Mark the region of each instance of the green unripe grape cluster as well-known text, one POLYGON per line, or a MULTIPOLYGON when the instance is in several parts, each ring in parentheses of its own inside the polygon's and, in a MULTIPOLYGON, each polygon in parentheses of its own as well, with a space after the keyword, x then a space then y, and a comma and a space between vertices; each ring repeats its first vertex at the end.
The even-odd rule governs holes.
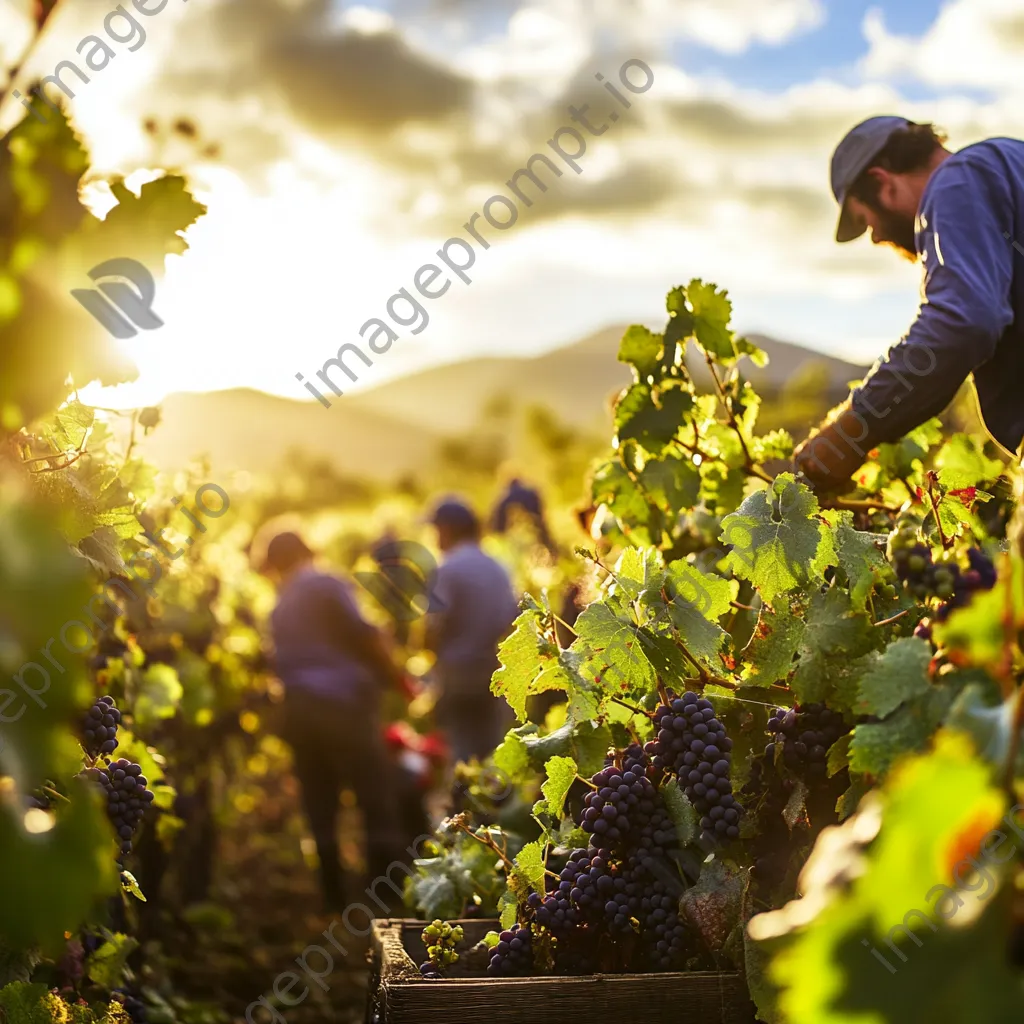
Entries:
POLYGON ((454 949, 464 936, 463 927, 436 919, 423 930, 422 939, 426 947, 429 960, 439 968, 445 968, 457 962, 459 958, 454 949))

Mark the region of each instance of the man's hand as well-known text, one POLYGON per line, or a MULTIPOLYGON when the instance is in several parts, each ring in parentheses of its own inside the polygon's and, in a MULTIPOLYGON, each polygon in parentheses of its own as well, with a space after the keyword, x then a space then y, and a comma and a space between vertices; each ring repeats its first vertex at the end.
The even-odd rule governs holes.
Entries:
POLYGON ((869 448, 865 446, 867 430, 863 418, 847 406, 830 421, 825 423, 795 451, 794 460, 797 467, 808 479, 816 491, 823 493, 842 493, 852 488, 852 474, 865 462, 869 448))

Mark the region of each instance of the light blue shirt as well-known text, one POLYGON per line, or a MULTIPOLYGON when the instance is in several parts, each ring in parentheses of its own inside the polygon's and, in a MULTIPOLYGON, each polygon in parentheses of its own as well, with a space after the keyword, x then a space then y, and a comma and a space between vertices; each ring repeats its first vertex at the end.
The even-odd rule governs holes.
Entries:
POLYGON ((437 671, 440 681, 450 690, 479 686, 467 681, 482 677, 488 680, 499 664, 496 653, 498 644, 508 632, 518 613, 518 602, 513 592, 509 576, 504 567, 473 542, 464 542, 451 549, 435 573, 431 585, 430 620, 437 637, 437 671))

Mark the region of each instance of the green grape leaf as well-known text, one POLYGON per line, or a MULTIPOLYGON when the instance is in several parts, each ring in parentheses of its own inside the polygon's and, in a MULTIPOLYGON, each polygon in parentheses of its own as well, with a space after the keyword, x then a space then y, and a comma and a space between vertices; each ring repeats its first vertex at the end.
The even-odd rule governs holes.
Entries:
POLYGON ((162 663, 154 663, 146 668, 142 676, 133 711, 134 721, 139 725, 147 725, 162 719, 173 717, 177 710, 184 691, 177 672, 173 666, 162 663))
POLYGON ((792 614, 788 601, 782 600, 773 608, 767 605, 762 606, 754 632, 742 655, 747 666, 744 672, 744 681, 754 686, 769 686, 776 682, 785 680, 794 669, 796 656, 803 646, 806 624, 803 617, 792 614))
POLYGON ((569 757, 556 756, 549 759, 545 766, 546 777, 541 789, 545 799, 545 810, 555 818, 560 818, 566 795, 576 778, 578 769, 576 761, 569 757))
MULTIPOLYGON (((148 902, 137 880, 133 874, 126 870, 122 870, 120 874, 121 883, 123 891, 142 902, 148 902)), ((184 821, 181 821, 181 825, 184 826, 184 821)), ((160 821, 164 820, 162 816, 160 821)))
POLYGON ((522 777, 530 766, 530 761, 526 745, 522 738, 513 731, 509 731, 503 741, 495 750, 493 756, 493 761, 496 767, 511 779, 517 779, 522 777))
MULTIPOLYGON (((989 677, 968 683, 958 696, 945 720, 946 726, 969 735, 972 739, 979 757, 1000 768, 1006 764, 1011 748, 1018 700, 1021 692, 1018 688, 1006 701, 1001 701, 995 681, 989 677)), ((1024 773, 1024 751, 1019 750, 1015 769, 1019 778, 1024 773)))
POLYGON ((727 635, 717 621, 727 612, 738 591, 738 582, 703 572, 683 559, 669 564, 665 591, 670 596, 669 612, 672 622, 690 653, 707 666, 714 663, 727 635))
POLYGON ((128 958, 139 946, 139 941, 122 933, 115 933, 89 956, 85 963, 85 972, 94 983, 108 990, 115 989, 121 985, 128 958))
POLYGON ((461 911, 462 904, 455 883, 446 870, 446 858, 439 857, 413 861, 418 873, 412 879, 412 897, 416 907, 420 909, 428 920, 453 917, 461 911))
POLYGON ((636 380, 641 382, 658 373, 663 347, 663 337, 640 325, 631 325, 626 331, 621 340, 617 358, 621 362, 631 364, 634 368, 636 380))
POLYGON ((616 436, 619 444, 631 439, 636 441, 647 451, 657 457, 675 437, 687 414, 692 410, 694 402, 692 392, 685 387, 675 386, 654 391, 647 384, 634 384, 621 395, 616 405, 615 418, 616 436))
POLYGON ((849 767, 850 763, 850 748, 852 740, 851 734, 844 734, 829 749, 827 755, 827 771, 830 778, 849 767))
POLYGON ((817 500, 807 486, 796 482, 792 474, 785 473, 778 476, 770 489, 758 491, 745 499, 737 512, 724 517, 720 539, 733 547, 725 562, 736 574, 757 586, 764 600, 771 603, 778 594, 785 593, 797 586, 821 581, 825 568, 835 563, 836 554, 831 532, 818 517, 819 508, 817 500))
POLYGON ((995 459, 988 458, 984 453, 983 446, 979 439, 966 434, 956 434, 942 446, 935 459, 940 484, 947 490, 959 490, 978 487, 982 483, 995 480, 1002 474, 1004 467, 1003 463, 995 459))
POLYGON ((854 610, 850 596, 843 590, 831 587, 825 594, 815 593, 805 614, 805 627, 798 666, 791 682, 792 694, 802 703, 825 701, 835 710, 850 711, 857 699, 859 681, 865 669, 859 659, 884 641, 881 632, 873 626, 868 616, 854 610))
POLYGON ((538 840, 525 844, 514 860, 514 866, 509 878, 510 887, 520 896, 525 898, 530 889, 544 894, 545 888, 544 842, 538 840))
POLYGON ((844 821, 857 810, 863 797, 868 793, 873 791, 870 784, 864 776, 853 775, 850 787, 842 795, 836 803, 836 812, 840 821, 844 821))
POLYGON ((767 366, 770 361, 767 353, 762 349, 745 337, 741 336, 736 336, 733 340, 734 346, 738 355, 743 356, 748 356, 753 364, 759 368, 763 368, 767 366))
POLYGON ((606 725, 598 725, 588 720, 583 720, 576 723, 571 736, 570 747, 573 756, 578 766, 579 773, 585 777, 593 775, 603 767, 605 755, 612 744, 612 734, 606 725))
POLYGON ((647 461, 639 475, 640 482, 651 497, 673 517, 678 510, 694 507, 698 501, 700 485, 700 471, 691 459, 668 456, 662 459, 652 459, 647 461))
POLYGON ((602 655, 606 663, 616 669, 617 676, 621 677, 628 689, 648 691, 654 688, 656 682, 654 670, 639 636, 639 628, 632 622, 619 617, 605 602, 594 602, 581 613, 574 627, 578 635, 571 648, 575 652, 583 654, 589 649, 602 655))
POLYGON ((944 737, 928 755, 910 758, 877 793, 861 803, 856 815, 839 828, 822 834, 800 878, 802 898, 749 921, 750 936, 771 954, 770 979, 780 987, 779 1010, 788 1024, 837 1024, 841 1021, 1010 1021, 1020 1017, 1021 977, 1006 955, 1012 886, 1003 885, 1005 851, 981 864, 979 884, 973 881, 974 852, 988 835, 1016 844, 1001 818, 1006 805, 986 766, 977 760, 964 737, 944 737))
POLYGON ((614 568, 614 584, 616 593, 624 593, 629 601, 635 601, 644 590, 650 587, 660 588, 663 574, 657 563, 656 554, 652 550, 643 551, 629 546, 622 553, 614 568))
POLYGON ((732 307, 726 290, 717 288, 712 283, 705 284, 701 279, 693 279, 686 289, 686 298, 694 319, 693 334, 697 342, 703 350, 719 361, 729 361, 736 357, 732 333, 729 329, 732 307))
POLYGON ((63 405, 54 415, 51 422, 43 426, 43 434, 53 445, 58 452, 70 452, 81 448, 93 425, 95 414, 95 410, 76 400, 72 400, 63 405))
POLYGON ((518 901, 516 895, 509 889, 504 892, 499 900, 499 922, 503 930, 511 929, 516 922, 518 911, 518 901))
POLYGON ((732 401, 732 408, 748 446, 752 441, 753 430, 756 424, 761 404, 760 397, 749 381, 743 381, 739 389, 738 397, 732 401))
POLYGON ((887 477, 893 479, 911 476, 920 470, 922 461, 933 447, 942 441, 942 430, 941 423, 936 417, 908 433, 897 442, 878 445, 878 462, 887 477))
POLYGON ((680 845, 684 847, 696 841, 700 832, 700 817, 677 782, 673 780, 663 785, 660 792, 667 811, 673 822, 680 845))
POLYGON ((864 610, 875 584, 893 574, 878 544, 878 536, 868 532, 858 531, 852 526, 853 514, 848 511, 826 510, 821 515, 832 527, 838 563, 849 584, 852 603, 857 610, 864 610))
POLYGON ((109 526, 120 539, 131 539, 142 531, 142 525, 135 515, 132 506, 126 506, 97 513, 93 518, 97 527, 109 526))
POLYGON ((762 463, 777 459, 788 459, 792 456, 795 446, 792 436, 785 429, 776 429, 762 436, 753 439, 753 455, 755 462, 762 463))
POLYGON ((862 723, 855 726, 850 753, 850 771, 869 774, 877 777, 885 775, 898 759, 912 753, 924 750, 951 707, 955 694, 951 688, 933 685, 927 693, 905 703, 894 713, 879 723, 862 723))
POLYGON ((65 948, 64 932, 73 932, 90 920, 99 901, 118 892, 113 836, 97 786, 75 777, 68 786, 69 799, 50 830, 37 834, 26 833, 21 813, 10 806, 0 807, 0 877, 6 880, 0 924, 0 944, 23 948, 39 945, 50 956, 59 957, 65 948))
POLYGON ((685 891, 680 899, 680 915, 698 931, 705 945, 716 953, 722 949, 739 918, 744 884, 742 875, 730 872, 720 859, 714 858, 705 862, 697 883, 685 891))
MULTIPOLYGON (((498 649, 498 657, 501 667, 492 675, 491 692, 506 700, 520 721, 526 721, 526 701, 531 693, 540 692, 537 688, 538 680, 554 654, 553 646, 540 634, 536 610, 528 609, 516 618, 514 631, 502 641, 498 649)), ((549 689, 558 687, 545 684, 544 688, 549 689)))
POLYGON ((896 640, 881 653, 873 652, 861 659, 864 671, 860 679, 858 701, 855 711, 859 714, 886 717, 907 701, 927 694, 931 688, 928 676, 928 667, 931 660, 931 648, 929 643, 918 637, 905 637, 896 640))
POLYGON ((611 743, 611 734, 606 726, 595 724, 591 719, 596 716, 596 705, 594 711, 579 719, 572 718, 559 728, 543 736, 537 734, 536 727, 531 724, 509 732, 499 751, 514 740, 521 745, 531 769, 540 772, 551 759, 556 757, 575 760, 581 774, 591 775, 602 767, 605 754, 611 743))
MULTIPOLYGON (((692 671, 690 666, 675 640, 671 637, 655 633, 647 627, 642 627, 637 634, 637 639, 653 669, 658 675, 667 680, 680 680, 692 671)), ((635 687, 629 688, 635 691, 635 687)))
POLYGON ((654 536, 659 524, 651 522, 653 515, 651 507, 642 490, 631 477, 618 459, 614 459, 600 465, 595 471, 592 478, 592 500, 594 504, 606 506, 617 519, 628 536, 643 544, 649 544, 661 538, 654 536))

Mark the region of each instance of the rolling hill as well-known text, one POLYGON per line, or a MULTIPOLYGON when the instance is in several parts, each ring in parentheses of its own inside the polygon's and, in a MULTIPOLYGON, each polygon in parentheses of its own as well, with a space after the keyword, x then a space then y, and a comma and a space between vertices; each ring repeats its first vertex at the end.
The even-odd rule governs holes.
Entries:
MULTIPOLYGON (((607 433, 610 398, 631 380, 629 369, 615 359, 624 326, 613 326, 566 346, 535 357, 483 357, 437 366, 344 398, 327 411, 315 401, 297 401, 244 389, 201 394, 177 393, 163 401, 163 424, 141 443, 142 452, 159 467, 177 467, 181 451, 206 453, 214 470, 246 469, 256 472, 273 471, 296 445, 328 459, 343 473, 386 480, 429 464, 441 439, 465 433, 475 425, 487 404, 499 396, 520 407, 538 403, 550 407, 564 423, 607 433)), ((750 335, 771 357, 764 370, 745 363, 746 374, 764 394, 777 396, 800 375, 813 368, 830 405, 844 397, 848 382, 863 375, 864 367, 764 336, 750 335)), ((710 380, 703 364, 691 359, 691 370, 697 383, 708 387, 710 380)))

